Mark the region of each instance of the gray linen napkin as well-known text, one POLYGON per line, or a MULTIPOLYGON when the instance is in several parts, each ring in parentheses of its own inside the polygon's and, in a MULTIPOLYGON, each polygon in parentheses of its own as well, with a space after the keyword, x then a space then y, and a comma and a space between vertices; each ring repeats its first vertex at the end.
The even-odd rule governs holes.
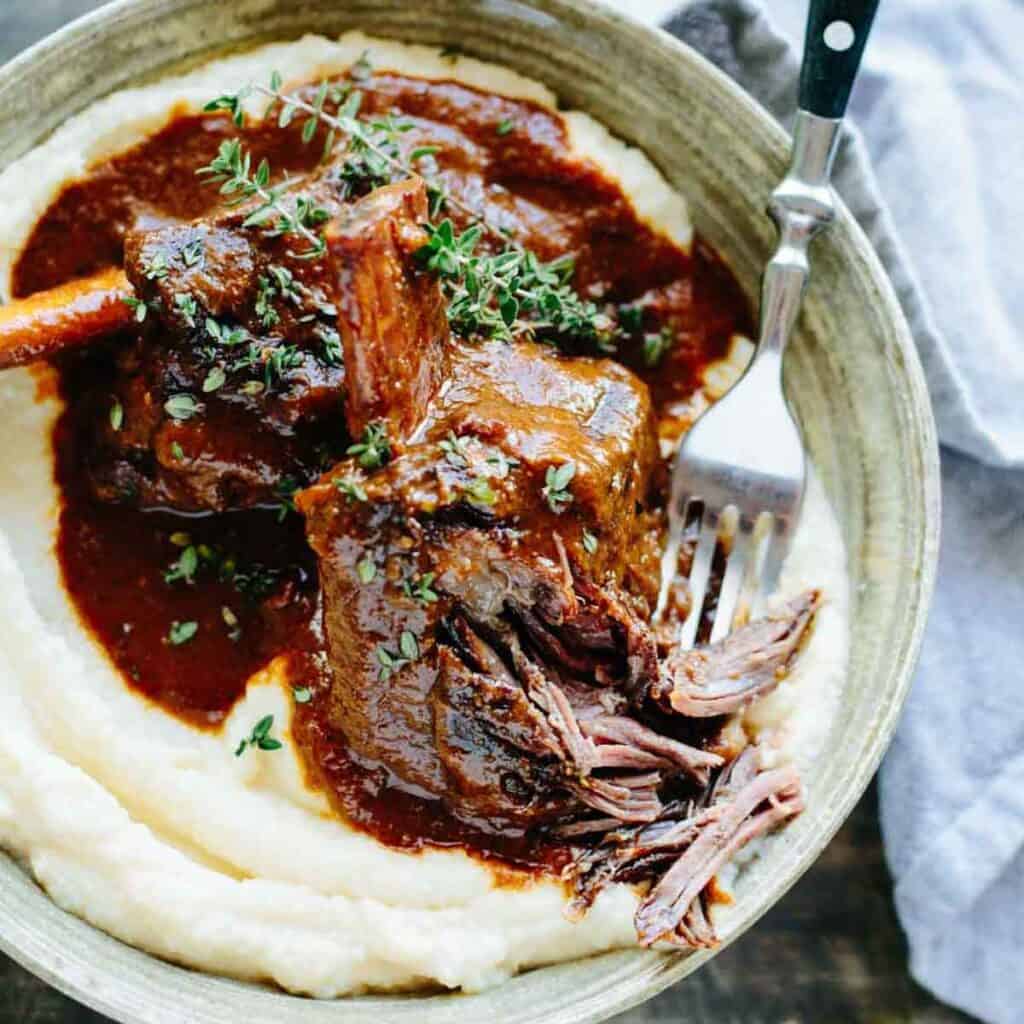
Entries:
MULTIPOLYGON (((914 977, 942 998, 995 1024, 1018 1024, 1024 1020, 1024 335, 1019 325, 1024 315, 1024 76, 1016 50, 1024 36, 1024 4, 1010 0, 886 0, 879 15, 850 112, 863 132, 848 131, 837 162, 836 185, 886 265, 914 333, 930 387, 943 446, 944 534, 937 594, 913 691, 881 774, 882 822, 898 912, 908 936, 914 977)), ((721 66, 787 126, 795 110, 797 57, 768 17, 799 39, 807 0, 768 0, 768 16, 754 0, 699 0, 685 7, 665 26, 721 66)))

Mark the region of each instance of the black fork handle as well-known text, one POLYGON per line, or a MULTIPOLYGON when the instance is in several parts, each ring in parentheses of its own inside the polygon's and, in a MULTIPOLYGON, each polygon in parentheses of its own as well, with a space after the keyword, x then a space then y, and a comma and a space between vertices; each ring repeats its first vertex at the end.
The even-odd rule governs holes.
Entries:
POLYGON ((880 0, 810 0, 799 96, 800 108, 822 117, 838 120, 843 117, 869 34, 880 0))

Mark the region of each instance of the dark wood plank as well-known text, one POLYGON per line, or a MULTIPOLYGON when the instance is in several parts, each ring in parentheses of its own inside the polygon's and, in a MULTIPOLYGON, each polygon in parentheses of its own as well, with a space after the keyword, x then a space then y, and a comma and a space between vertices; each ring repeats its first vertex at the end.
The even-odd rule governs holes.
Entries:
MULTIPOLYGON (((939 1005, 913 983, 907 972, 905 944, 891 904, 891 889, 881 850, 874 790, 862 802, 816 866, 758 926, 692 978, 615 1021, 620 1024, 819 1024, 968 1024, 971 1019, 939 1005)), ((103 1024, 104 1019, 58 993, 0 955, 0 1024, 103 1024)), ((0 0, 0 62, 71 19, 100 6, 99 0, 0 0)))

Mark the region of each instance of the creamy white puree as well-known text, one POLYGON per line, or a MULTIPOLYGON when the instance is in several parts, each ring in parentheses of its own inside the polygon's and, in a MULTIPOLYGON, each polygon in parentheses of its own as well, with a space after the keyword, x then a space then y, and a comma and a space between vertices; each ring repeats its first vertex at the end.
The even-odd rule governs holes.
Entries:
MULTIPOLYGON (((57 903, 123 940, 183 964, 324 997, 365 990, 404 988, 430 983, 471 990, 493 985, 520 969, 633 944, 634 893, 622 885, 606 891, 580 925, 565 919, 563 890, 548 882, 497 888, 488 869, 459 852, 401 853, 335 821, 321 796, 306 789, 288 731, 292 698, 274 665, 254 679, 220 735, 198 732, 132 695, 80 624, 60 581, 54 546, 58 494, 53 480, 50 429, 60 410, 56 398, 37 398, 37 378, 25 370, 0 374, 0 421, 10 442, 0 456, 0 760, 0 844, 21 858, 57 903), (234 756, 234 747, 260 717, 272 713, 284 750, 234 756)), ((0 295, 6 292, 11 265, 33 224, 65 182, 83 173, 91 163, 139 141, 183 108, 197 108, 213 96, 280 69, 286 79, 305 80, 345 69, 368 47, 375 67, 455 80, 555 107, 549 90, 504 68, 350 33, 337 42, 315 37, 260 49, 97 102, 0 175, 0 193, 20 197, 0 210, 0 295)), ((785 748, 809 771, 825 739, 845 671, 848 603, 844 553, 839 530, 819 484, 812 479, 802 524, 782 583, 785 594, 820 585, 829 598, 798 668, 748 719, 785 739, 785 748)), ((565 114, 575 151, 618 179, 644 218, 688 247, 692 234, 686 207, 642 153, 628 147, 583 113, 565 114)), ((712 371, 708 393, 725 386, 750 349, 738 341, 733 358, 712 371)))

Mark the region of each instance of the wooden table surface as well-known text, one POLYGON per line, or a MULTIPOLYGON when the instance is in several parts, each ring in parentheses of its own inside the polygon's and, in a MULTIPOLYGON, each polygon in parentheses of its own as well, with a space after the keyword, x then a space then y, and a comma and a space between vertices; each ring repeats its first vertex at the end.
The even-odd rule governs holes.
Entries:
MULTIPOLYGON (((880 842, 876 795, 872 788, 814 868, 760 924, 694 976, 645 1005, 615 1019, 618 1024, 822 1024, 968 1024, 971 1019, 937 1004, 908 977, 905 942, 892 906, 890 884, 880 842)), ((105 1018, 81 1007, 0 955, 0 1024, 103 1024, 105 1018)), ((74 17, 101 6, 99 0, 0 0, 0 63, 74 17)))

